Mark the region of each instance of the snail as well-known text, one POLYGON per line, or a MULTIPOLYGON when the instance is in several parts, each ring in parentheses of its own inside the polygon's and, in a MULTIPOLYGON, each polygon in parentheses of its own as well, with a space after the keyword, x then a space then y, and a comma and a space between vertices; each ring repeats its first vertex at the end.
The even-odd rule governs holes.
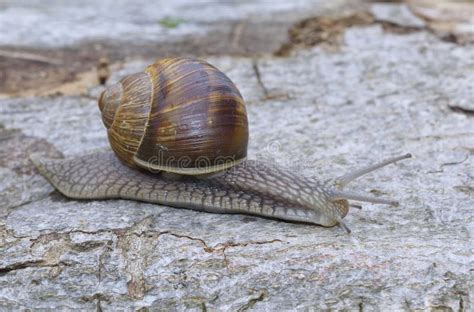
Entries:
POLYGON ((261 161, 247 159, 247 148, 249 133, 245 104, 239 90, 225 74, 207 62, 189 58, 168 58, 159 60, 147 67, 145 71, 127 76, 103 91, 98 104, 112 150, 98 152, 69 159, 32 159, 41 174, 61 193, 67 197, 77 199, 104 199, 121 198, 216 213, 238 213, 291 221, 315 224, 327 227, 338 225, 351 232, 342 219, 348 214, 349 207, 362 208, 358 205, 349 204, 349 200, 392 205, 399 205, 396 201, 365 196, 343 190, 347 184, 359 177, 380 168, 412 156, 408 153, 327 181, 322 181, 293 172, 279 166, 261 161))

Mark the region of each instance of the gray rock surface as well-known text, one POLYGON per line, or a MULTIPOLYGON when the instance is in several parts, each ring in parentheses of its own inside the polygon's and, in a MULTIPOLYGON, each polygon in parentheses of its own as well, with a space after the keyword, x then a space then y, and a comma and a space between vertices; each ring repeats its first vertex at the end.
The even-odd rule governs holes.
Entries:
POLYGON ((107 0, 98 2, 93 0, 79 1, 55 1, 53 5, 39 0, 27 1, 4 1, 0 6, 0 29, 9 30, 2 33, 0 37, 0 45, 11 45, 51 47, 58 47, 69 46, 83 41, 112 40, 142 42, 158 42, 187 35, 199 35, 209 32, 215 24, 244 21, 253 17, 268 19, 281 13, 296 12, 301 16, 313 12, 320 12, 324 9, 336 7, 340 4, 359 1, 336 0, 331 3, 324 1, 307 0, 291 1, 275 0, 270 3, 266 0, 229 2, 223 1, 198 1, 182 0, 162 2, 158 1, 152 2, 144 0, 134 1, 119 1, 107 0))
MULTIPOLYGON (((289 223, 241 215, 219 215, 122 200, 94 201, 74 201, 62 197, 36 172, 28 157, 31 153, 68 157, 109 147, 95 100, 101 89, 92 88, 82 97, 63 96, 5 99, 0 102, 0 242, 0 309, 103 310, 111 311, 147 308, 151 310, 317 310, 321 309, 366 311, 391 310, 472 311, 474 294, 474 125, 472 115, 452 111, 449 106, 470 104, 474 101, 474 48, 441 41, 427 31, 396 34, 386 32, 378 24, 348 28, 338 49, 328 49, 323 45, 293 53, 287 58, 262 57, 257 59, 217 56, 208 58, 237 84, 247 102, 251 136, 249 150, 250 158, 269 157, 304 174, 328 178, 393 155, 411 152, 414 158, 371 174, 353 183, 352 190, 401 200, 400 208, 364 204, 363 211, 351 211, 345 220, 353 231, 349 236, 341 229, 289 223)), ((144 67, 151 60, 131 60, 112 75, 109 84, 144 67)), ((383 15, 384 6, 377 5, 376 12, 383 15)))

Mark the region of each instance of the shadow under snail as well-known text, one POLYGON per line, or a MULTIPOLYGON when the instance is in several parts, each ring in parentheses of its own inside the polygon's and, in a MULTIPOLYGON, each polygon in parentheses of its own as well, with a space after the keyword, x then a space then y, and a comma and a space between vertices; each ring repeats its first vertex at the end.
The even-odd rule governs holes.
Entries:
POLYGON ((99 98, 99 106, 113 152, 108 150, 65 160, 32 158, 42 175, 48 179, 57 190, 67 197, 78 199, 107 199, 118 198, 135 200, 216 213, 241 213, 292 221, 310 223, 330 227, 338 224, 350 232, 342 220, 346 215, 350 207, 361 208, 357 205, 350 205, 348 200, 394 205, 399 205, 396 201, 369 197, 345 191, 344 187, 350 182, 363 175, 402 159, 409 158, 410 154, 389 159, 378 164, 361 169, 328 181, 321 181, 257 160, 247 160, 248 126, 245 105, 240 93, 233 83, 225 74, 204 61, 186 58, 170 58, 160 60, 147 67, 145 71, 127 76, 104 91, 99 98))

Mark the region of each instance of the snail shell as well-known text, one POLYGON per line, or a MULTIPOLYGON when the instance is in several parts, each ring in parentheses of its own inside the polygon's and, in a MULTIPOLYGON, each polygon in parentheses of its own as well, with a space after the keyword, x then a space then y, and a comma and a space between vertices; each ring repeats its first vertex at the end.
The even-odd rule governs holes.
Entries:
POLYGON ((233 166, 245 160, 247 153, 248 137, 249 133, 246 110, 243 98, 234 83, 223 73, 213 66, 203 61, 186 58, 169 58, 162 59, 147 67, 145 71, 127 76, 107 89, 100 95, 99 104, 103 122, 107 129, 109 140, 112 148, 120 160, 129 166, 189 175, 195 175, 216 172, 233 166))

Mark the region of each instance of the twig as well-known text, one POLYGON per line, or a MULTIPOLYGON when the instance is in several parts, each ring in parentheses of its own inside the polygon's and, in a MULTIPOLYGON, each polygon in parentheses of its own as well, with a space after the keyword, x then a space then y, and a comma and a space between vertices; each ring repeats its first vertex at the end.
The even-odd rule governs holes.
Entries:
POLYGON ((56 65, 61 65, 62 63, 61 61, 53 59, 40 55, 30 53, 22 52, 8 51, 4 50, 0 50, 0 57, 12 58, 39 62, 56 65))

